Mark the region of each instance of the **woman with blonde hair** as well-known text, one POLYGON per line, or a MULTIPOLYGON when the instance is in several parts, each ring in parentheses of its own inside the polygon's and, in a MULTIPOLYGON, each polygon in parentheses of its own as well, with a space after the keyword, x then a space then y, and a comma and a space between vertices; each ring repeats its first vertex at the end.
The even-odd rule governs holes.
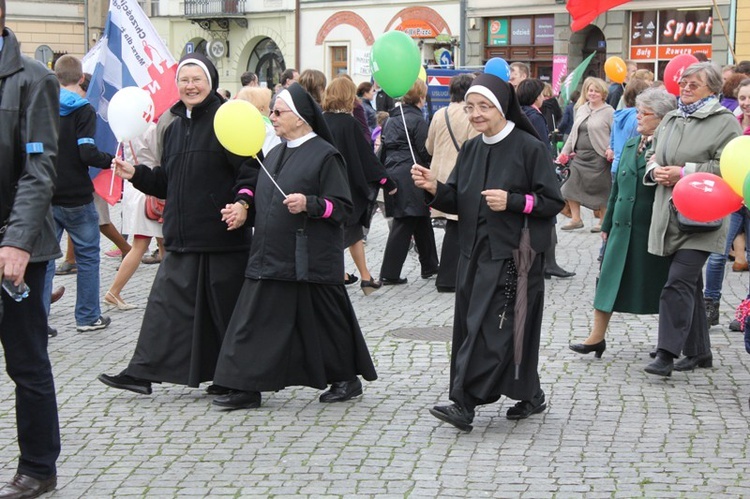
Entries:
POLYGON ((281 143, 280 139, 275 132, 269 117, 270 113, 270 103, 272 96, 271 89, 260 87, 244 87, 236 94, 236 99, 246 100, 255 106, 259 111, 264 120, 265 132, 265 139, 262 147, 262 151, 265 157, 272 148, 281 143))
POLYGON ((562 186, 562 193, 570 207, 571 221, 562 227, 562 231, 584 228, 580 210, 582 205, 594 211, 599 210, 600 222, 590 230, 594 232, 601 232, 601 220, 604 215, 611 187, 610 166, 605 154, 609 144, 614 109, 605 102, 608 92, 606 83, 599 78, 588 77, 584 82, 571 132, 557 160, 561 165, 570 162, 570 175, 568 181, 562 186))
MULTIPOLYGON (((358 124, 352 114, 356 98, 356 87, 349 78, 336 78, 328 85, 323 102, 323 116, 333 138, 334 144, 345 160, 347 174, 352 197, 353 211, 344 223, 344 247, 348 248, 362 279, 360 285, 363 292, 367 295, 380 288, 381 284, 372 277, 366 263, 364 243, 364 229, 370 226, 371 205, 374 200, 374 194, 379 187, 384 186, 386 191, 391 192, 395 191, 395 183, 389 179, 385 169, 370 146, 358 130, 358 124)), ((353 276, 345 277, 345 281, 356 282, 353 276)))

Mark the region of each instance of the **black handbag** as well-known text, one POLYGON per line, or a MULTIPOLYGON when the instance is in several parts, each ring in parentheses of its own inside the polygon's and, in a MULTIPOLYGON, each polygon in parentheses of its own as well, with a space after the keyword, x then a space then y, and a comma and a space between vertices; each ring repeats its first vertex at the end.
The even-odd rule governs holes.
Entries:
POLYGON ((699 233, 712 232, 717 230, 722 226, 723 218, 714 221, 702 222, 693 220, 685 216, 677 210, 671 198, 669 204, 671 210, 675 216, 678 228, 681 232, 690 234, 695 233, 699 233))

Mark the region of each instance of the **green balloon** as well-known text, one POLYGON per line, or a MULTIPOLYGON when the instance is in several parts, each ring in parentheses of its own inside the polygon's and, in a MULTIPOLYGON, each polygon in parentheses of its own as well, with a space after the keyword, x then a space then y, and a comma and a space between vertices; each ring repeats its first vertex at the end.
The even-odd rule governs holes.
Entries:
POLYGON ((401 97, 409 91, 417 79, 421 66, 421 55, 419 49, 413 40, 402 31, 389 31, 381 36, 374 42, 371 53, 371 72, 376 82, 390 97, 397 98, 401 97))
POLYGON ((743 187, 743 196, 745 203, 746 206, 750 207, 750 174, 747 174, 744 180, 743 187))

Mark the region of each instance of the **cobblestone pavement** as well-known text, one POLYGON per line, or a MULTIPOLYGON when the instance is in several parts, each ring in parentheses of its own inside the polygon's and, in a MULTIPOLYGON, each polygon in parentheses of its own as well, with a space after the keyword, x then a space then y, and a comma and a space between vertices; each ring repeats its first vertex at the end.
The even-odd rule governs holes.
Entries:
MULTIPOLYGON (((261 409, 226 413, 214 410, 204 390, 157 384, 151 397, 110 389, 95 380, 99 372, 118 373, 131 357, 156 266, 142 266, 122 295, 141 309, 111 313, 112 325, 104 331, 77 334, 74 325, 75 277, 56 277, 68 289, 63 299, 53 306, 51 322, 61 333, 49 343, 57 385, 63 443, 57 491, 50 496, 59 498, 124 496, 345 497, 735 497, 750 495, 749 437, 750 356, 744 350, 741 334, 727 329, 734 308, 747 292, 748 273, 726 273, 720 325, 711 329, 715 367, 658 379, 642 372, 656 338, 656 316, 615 315, 609 328, 608 348, 602 359, 577 355, 567 348, 568 342, 584 340, 590 326, 600 236, 589 232, 590 217, 584 230, 560 233, 558 258, 563 267, 578 272, 573 279, 548 281, 540 364, 542 383, 550 403, 547 412, 516 423, 503 417, 512 400, 479 408, 473 433, 463 434, 430 416, 427 408, 447 400, 449 345, 443 332, 452 322, 453 295, 436 293, 433 280, 421 280, 416 255, 411 251, 402 274, 410 279, 408 285, 384 288, 366 298, 355 285, 348 289, 378 370, 379 380, 366 384, 364 396, 350 403, 319 404, 317 390, 295 387, 265 395, 261 409), (400 338, 405 328, 422 328, 420 340, 400 338)), ((17 457, 12 387, 4 372, 0 389, 0 480, 11 478, 17 457)), ((377 214, 366 246, 373 275, 378 273, 388 226, 377 214)), ((118 261, 102 257, 102 296, 112 280, 118 261)))

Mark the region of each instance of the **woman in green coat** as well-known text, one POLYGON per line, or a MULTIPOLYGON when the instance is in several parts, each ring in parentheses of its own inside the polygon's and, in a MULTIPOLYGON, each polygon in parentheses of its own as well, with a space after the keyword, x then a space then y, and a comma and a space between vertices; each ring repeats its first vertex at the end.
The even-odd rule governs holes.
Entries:
POLYGON ((662 89, 648 89, 636 98, 638 131, 640 135, 627 141, 621 153, 619 167, 610 195, 601 234, 606 246, 594 300, 594 324, 588 338, 582 343, 569 345, 570 350, 583 354, 594 353, 599 359, 606 348, 605 333, 613 311, 636 314, 656 314, 659 310, 659 298, 668 274, 668 259, 648 253, 647 248, 654 196, 654 188, 644 185, 642 180, 646 170, 646 152, 649 148, 654 132, 665 115, 677 107, 675 98, 662 89))

